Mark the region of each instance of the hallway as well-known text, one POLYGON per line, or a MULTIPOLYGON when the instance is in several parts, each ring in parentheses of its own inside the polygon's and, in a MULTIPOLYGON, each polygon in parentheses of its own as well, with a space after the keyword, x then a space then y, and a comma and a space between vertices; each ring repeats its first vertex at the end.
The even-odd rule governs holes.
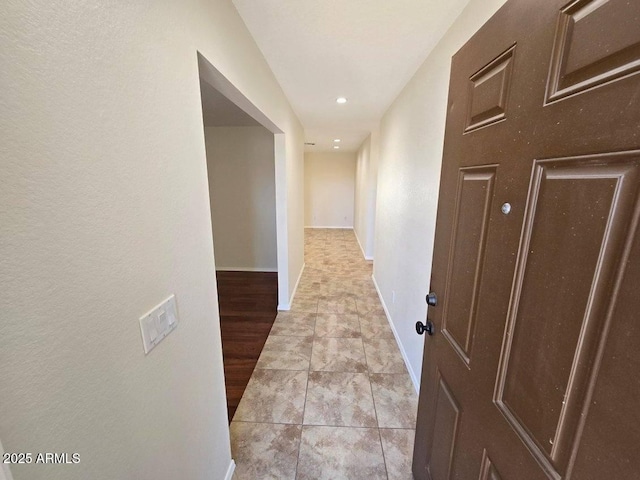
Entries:
POLYGON ((306 229, 305 234, 305 267, 291 311, 279 313, 231 425, 232 456, 237 464, 233 479, 410 479, 417 396, 371 279, 372 267, 363 258, 352 230, 306 229))

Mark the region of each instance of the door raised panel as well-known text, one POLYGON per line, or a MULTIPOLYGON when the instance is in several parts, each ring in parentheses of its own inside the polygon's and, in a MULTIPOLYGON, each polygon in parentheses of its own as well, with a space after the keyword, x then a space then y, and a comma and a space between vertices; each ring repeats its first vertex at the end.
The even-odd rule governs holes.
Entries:
POLYGON ((434 426, 429 470, 432 480, 448 480, 450 477, 452 462, 455 453, 458 427, 461 412, 460 408, 451 391, 439 371, 437 373, 437 387, 435 407, 435 417, 436 421, 434 426))
POLYGON ((547 96, 548 103, 613 81, 640 71, 640 2, 625 0, 578 0, 570 3, 560 13, 552 59, 547 96))
POLYGON ((563 478, 576 436, 577 426, 600 342, 615 269, 612 252, 621 248, 632 217, 640 176, 640 153, 631 152, 535 161, 509 312, 507 328, 496 388, 496 402, 503 413, 552 478, 563 478))
POLYGON ((571 479, 586 480, 638 478, 640 474, 640 409, 637 404, 640 397, 640 356, 637 351, 640 344, 640 330, 638 323, 638 307, 631 302, 637 301, 640 282, 640 238, 637 234, 640 223, 640 203, 636 208, 633 228, 630 232, 622 257, 614 294, 615 302, 607 315, 606 340, 600 347, 603 351, 587 396, 581 419, 580 443, 574 448, 572 462, 571 479))
POLYGON ((480 473, 479 480, 502 480, 496 468, 485 449, 483 453, 483 456, 480 473))
POLYGON ((515 44, 469 78, 469 97, 465 133, 502 121, 506 118, 507 104, 513 66, 513 60, 515 49, 515 44))
POLYGON ((454 231, 452 237, 453 248, 450 254, 443 317, 443 334, 466 364, 470 364, 471 349, 475 324, 476 311, 486 239, 496 171, 497 166, 466 167, 460 169, 457 189, 456 204, 454 215, 454 231))

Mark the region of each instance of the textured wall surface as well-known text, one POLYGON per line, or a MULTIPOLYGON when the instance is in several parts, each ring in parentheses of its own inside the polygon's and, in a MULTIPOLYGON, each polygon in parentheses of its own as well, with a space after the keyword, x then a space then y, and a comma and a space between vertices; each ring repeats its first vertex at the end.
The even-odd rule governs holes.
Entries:
POLYGON ((389 312, 414 381, 417 385, 420 376, 424 337, 416 335, 414 327, 416 321, 425 319, 426 312, 425 296, 429 286, 445 125, 451 57, 497 10, 506 0, 471 0, 466 8, 391 106, 381 121, 380 155, 378 175, 374 261, 374 276, 389 312))
POLYGON ((302 170, 302 128, 230 0, 167 2, 78 2, 6 0, 0 7, 0 180, 0 436, 6 451, 79 452, 81 464, 13 466, 14 480, 223 479, 231 462, 226 412, 205 152, 196 51, 200 52, 281 129, 287 151, 276 159, 284 180, 298 183, 279 196, 281 205, 293 207, 284 219, 289 227, 287 265, 295 281, 303 263, 302 170), (145 357, 137 318, 174 292, 181 320, 177 329, 145 357))
POLYGON ((274 135, 263 127, 205 127, 205 134, 214 242, 217 270, 277 271, 274 135))
POLYGON ((357 153, 354 222, 354 230, 364 256, 368 260, 373 260, 375 231, 375 215, 377 195, 377 174, 379 151, 379 130, 375 129, 360 147, 357 153))

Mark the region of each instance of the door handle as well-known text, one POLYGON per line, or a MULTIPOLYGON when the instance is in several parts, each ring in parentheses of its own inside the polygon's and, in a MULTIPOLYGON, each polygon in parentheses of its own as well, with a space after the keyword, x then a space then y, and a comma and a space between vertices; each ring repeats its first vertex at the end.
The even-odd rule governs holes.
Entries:
POLYGON ((416 331, 419 335, 423 335, 426 331, 429 336, 433 336, 435 331, 435 327, 433 323, 429 320, 427 318, 426 323, 426 325, 424 324, 420 321, 416 322, 416 331))
POLYGON ((433 307, 437 306, 438 300, 437 296, 435 292, 430 292, 426 297, 426 302, 429 306, 433 306, 433 307))

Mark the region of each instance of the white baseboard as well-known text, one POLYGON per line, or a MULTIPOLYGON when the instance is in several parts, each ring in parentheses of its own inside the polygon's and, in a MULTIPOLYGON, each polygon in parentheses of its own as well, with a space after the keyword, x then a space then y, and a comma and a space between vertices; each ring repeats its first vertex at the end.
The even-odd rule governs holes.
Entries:
POLYGON ((303 228, 308 229, 343 229, 347 230, 347 229, 351 230, 355 228, 352 226, 306 226, 303 228))
POLYGON ((258 272, 277 273, 277 268, 268 268, 260 267, 256 268, 242 267, 216 267, 216 271, 229 272, 229 271, 248 272, 258 272))
POLYGON ((418 378, 409 362, 408 357, 404 348, 400 340, 400 338, 389 311, 387 307, 376 280, 374 275, 372 275, 372 279, 377 292, 381 303, 385 312, 386 316, 395 338, 409 374, 411 379, 417 394, 419 390, 420 385, 418 379, 418 378))
POLYGON ((291 306, 293 302, 300 282, 304 271, 306 266, 306 263, 304 263, 301 270, 297 280, 293 291, 288 303, 283 305, 279 304, 277 308, 279 312, 280 311, 287 311, 291 310, 291 306))
POLYGON ((233 476, 236 466, 235 461, 232 459, 231 459, 227 472, 225 476, 224 480, 232 480, 233 476))
POLYGON ((373 256, 367 256, 365 251, 359 238, 357 232, 354 227, 354 233, 358 244, 360 248, 364 258, 368 261, 374 261, 373 256))

